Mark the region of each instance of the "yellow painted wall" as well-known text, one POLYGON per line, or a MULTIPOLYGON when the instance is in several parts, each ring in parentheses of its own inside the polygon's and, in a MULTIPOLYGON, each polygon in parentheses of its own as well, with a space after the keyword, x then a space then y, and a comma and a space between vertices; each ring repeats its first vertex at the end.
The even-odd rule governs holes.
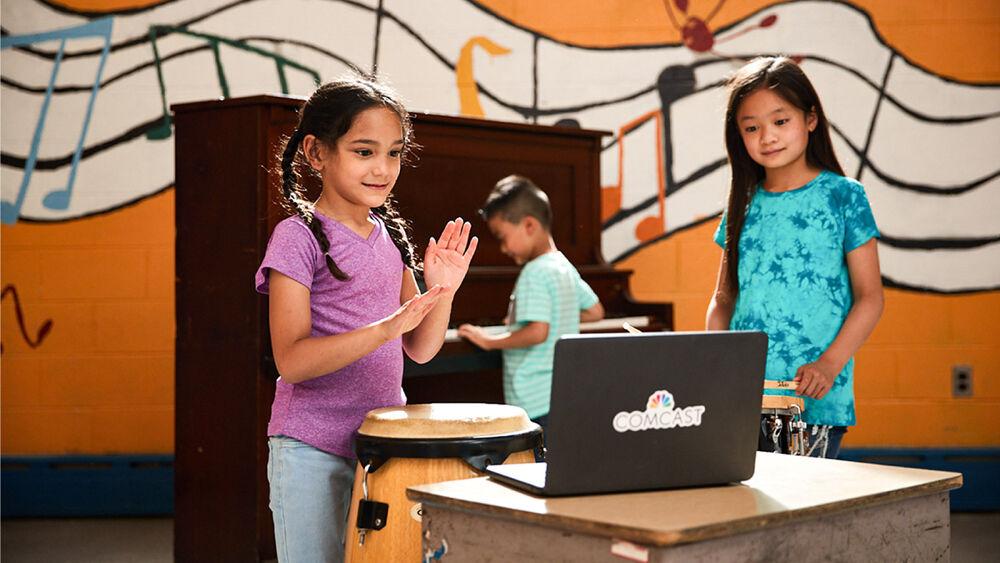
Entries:
POLYGON ((13 298, 6 296, 2 304, 2 374, 0 439, 3 454, 42 454, 169 453, 173 452, 174 376, 174 259, 173 190, 124 209, 92 218, 50 224, 21 222, 0 228, 2 285, 15 285, 29 336, 34 340, 43 321, 52 320, 50 332, 35 350, 29 347, 19 330, 13 298))
MULTIPOLYGON (((87 219, 48 224, 21 222, 0 228, 0 282, 16 286, 30 337, 49 318, 52 328, 40 347, 31 350, 20 333, 11 296, 2 299, 2 358, 0 384, 0 446, 3 454, 121 453, 170 453, 173 449, 174 254, 173 195, 171 190, 117 211, 87 219)), ((858 356, 857 383, 859 426, 848 434, 846 446, 1000 446, 1000 319, 1000 293, 959 296, 938 296, 889 290, 884 320, 858 356), (950 366, 961 363, 974 366, 974 398, 950 398, 950 366)), ((854 4, 870 13, 883 37, 910 60, 934 72, 962 80, 1000 82, 1000 3, 993 0, 932 1, 858 0, 854 4)), ((607 45, 678 41, 660 1, 616 0, 589 3, 524 0, 484 0, 480 3, 514 22, 572 43, 607 45)), ((675 302, 678 330, 701 329, 720 251, 710 242, 714 222, 678 234, 630 257, 619 266, 636 270, 632 288, 640 298, 675 302)), ((710 23, 715 29, 773 2, 729 0, 710 23)), ((63 6, 94 11, 151 4, 144 0, 60 0, 63 6)), ((705 16, 716 3, 690 0, 690 13, 705 16)))

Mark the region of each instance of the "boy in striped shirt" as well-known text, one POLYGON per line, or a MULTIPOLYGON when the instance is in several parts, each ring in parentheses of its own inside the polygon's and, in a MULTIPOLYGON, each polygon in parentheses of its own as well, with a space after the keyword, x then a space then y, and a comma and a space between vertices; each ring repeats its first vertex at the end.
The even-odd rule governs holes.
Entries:
POLYGON ((479 213, 487 222, 490 230, 500 243, 502 252, 523 266, 512 293, 506 323, 508 331, 501 334, 489 334, 480 327, 465 324, 459 327, 459 334, 484 350, 501 349, 504 362, 503 384, 506 403, 524 408, 530 418, 545 428, 549 407, 555 343, 561 335, 578 333, 581 321, 588 322, 603 319, 604 310, 596 295, 565 256, 556 247, 550 231, 552 214, 548 198, 532 181, 522 176, 512 175, 500 180, 493 189, 479 213))

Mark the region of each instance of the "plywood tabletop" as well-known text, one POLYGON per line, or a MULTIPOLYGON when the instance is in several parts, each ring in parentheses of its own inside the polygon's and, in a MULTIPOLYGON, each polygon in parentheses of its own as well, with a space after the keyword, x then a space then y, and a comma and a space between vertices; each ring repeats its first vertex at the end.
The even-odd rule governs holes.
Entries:
POLYGON ((764 453, 758 453, 754 478, 735 485, 630 493, 546 498, 523 493, 486 477, 417 486, 408 489, 408 497, 431 507, 440 506, 573 531, 659 546, 701 541, 759 529, 770 525, 946 491, 962 486, 962 475, 956 473, 764 453))

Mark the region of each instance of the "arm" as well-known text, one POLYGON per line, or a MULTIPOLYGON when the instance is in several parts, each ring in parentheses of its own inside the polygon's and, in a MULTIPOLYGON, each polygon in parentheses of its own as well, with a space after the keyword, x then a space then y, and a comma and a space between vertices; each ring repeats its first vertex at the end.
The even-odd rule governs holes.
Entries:
POLYGON ((459 336, 467 339, 477 346, 485 350, 499 350, 513 348, 523 348, 543 343, 548 338, 549 330, 549 323, 534 321, 528 323, 523 327, 515 331, 494 335, 486 333, 481 327, 465 324, 460 326, 458 330, 459 336))
POLYGON ((604 318, 605 314, 605 310, 599 301, 592 306, 580 312, 580 322, 591 322, 598 321, 604 318))
MULTIPOLYGON (((439 287, 443 291, 436 305, 416 328, 403 336, 403 347, 407 355, 416 363, 425 363, 431 360, 441 348, 448 325, 455 293, 463 281, 478 244, 478 237, 472 237, 470 241, 471 225, 459 218, 454 221, 449 221, 442 232, 438 242, 431 238, 424 257, 425 281, 429 287, 439 287)), ((401 295, 401 302, 406 302, 417 293, 417 286, 412 272, 408 268, 404 273, 401 295)))
POLYGON ((576 297, 578 305, 580 309, 580 322, 591 322, 598 321, 604 318, 605 314, 604 308, 599 298, 590 285, 581 277, 577 273, 576 280, 576 297), (591 305, 586 305, 591 302, 591 305))
POLYGON ((725 251, 723 251, 718 274, 716 288, 708 307, 706 317, 706 330, 729 330, 735 303, 735 297, 728 280, 728 269, 725 251))
POLYGON ((273 269, 269 273, 269 310, 272 347, 278 371, 284 381, 294 384, 309 380, 343 368, 370 353, 383 344, 398 337, 418 324, 436 304, 442 288, 435 288, 422 295, 415 295, 390 316, 375 323, 345 333, 321 337, 311 337, 310 291, 305 286, 273 269))
POLYGON ((795 378, 799 383, 798 394, 820 399, 831 389, 836 377, 872 332, 882 313, 884 301, 878 257, 876 239, 872 239, 848 253, 846 258, 853 296, 853 304, 841 328, 833 342, 815 362, 801 366, 797 371, 795 378))

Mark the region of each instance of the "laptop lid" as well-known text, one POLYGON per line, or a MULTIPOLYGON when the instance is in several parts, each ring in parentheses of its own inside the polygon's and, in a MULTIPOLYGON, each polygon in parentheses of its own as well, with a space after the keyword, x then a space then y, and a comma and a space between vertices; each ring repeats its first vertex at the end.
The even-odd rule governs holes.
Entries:
POLYGON ((722 332, 675 332, 569 335, 562 337, 556 344, 549 421, 547 432, 547 472, 543 494, 560 495, 684 487, 734 482, 748 479, 753 475, 768 337, 762 332, 722 332))

